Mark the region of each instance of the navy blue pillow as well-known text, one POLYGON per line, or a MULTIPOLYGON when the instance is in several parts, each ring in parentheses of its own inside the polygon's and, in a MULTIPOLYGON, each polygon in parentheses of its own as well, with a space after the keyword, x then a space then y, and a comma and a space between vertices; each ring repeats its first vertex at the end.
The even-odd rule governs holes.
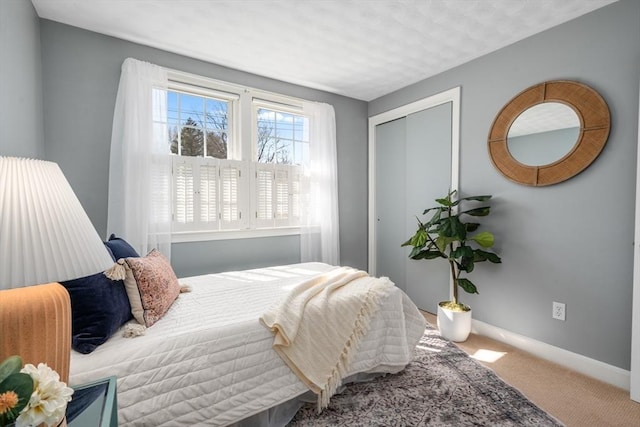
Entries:
POLYGON ((108 241, 104 242, 107 247, 111 252, 114 258, 114 260, 118 260, 122 258, 133 257, 141 257, 134 248, 123 239, 117 237, 112 233, 108 241))
POLYGON ((70 294, 72 313, 72 348, 81 353, 88 354, 105 342, 117 331, 120 326, 132 318, 130 303, 125 289, 123 281, 112 281, 101 272, 87 277, 60 282, 70 294))
POLYGON ((107 242, 103 242, 107 251, 114 262, 118 261, 117 260, 114 255, 111 249, 108 245, 107 242))

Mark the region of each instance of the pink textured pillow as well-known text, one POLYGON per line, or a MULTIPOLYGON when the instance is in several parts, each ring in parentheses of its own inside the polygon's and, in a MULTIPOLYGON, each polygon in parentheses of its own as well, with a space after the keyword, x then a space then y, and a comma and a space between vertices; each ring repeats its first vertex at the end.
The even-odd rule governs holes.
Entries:
POLYGON ((125 285, 134 318, 140 323, 150 327, 161 318, 168 310, 180 293, 180 286, 177 278, 167 258, 154 248, 146 257, 130 257, 124 259, 124 266, 126 270, 125 285))

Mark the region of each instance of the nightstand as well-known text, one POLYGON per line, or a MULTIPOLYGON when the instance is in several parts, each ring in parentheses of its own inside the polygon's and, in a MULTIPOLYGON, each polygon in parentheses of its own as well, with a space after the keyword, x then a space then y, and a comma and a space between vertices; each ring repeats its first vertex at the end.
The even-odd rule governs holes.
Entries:
POLYGON ((66 413, 67 423, 68 427, 118 427, 117 404, 116 377, 109 377, 97 381, 77 386, 72 386, 74 393, 71 400, 67 406, 66 413))

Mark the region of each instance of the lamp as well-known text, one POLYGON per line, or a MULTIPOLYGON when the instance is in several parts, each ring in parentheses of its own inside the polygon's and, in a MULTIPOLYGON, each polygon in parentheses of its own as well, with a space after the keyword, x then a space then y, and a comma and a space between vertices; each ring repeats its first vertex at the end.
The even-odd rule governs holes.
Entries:
POLYGON ((40 160, 5 157, 0 157, 0 290, 0 330, 0 361, 12 354, 19 354, 25 363, 45 363, 57 372, 63 381, 68 382, 69 363, 71 344, 71 310, 69 294, 63 286, 54 282, 69 280, 95 274, 110 267, 113 262, 103 243, 59 167, 54 163, 40 160))
POLYGON ((103 271, 111 266, 113 262, 103 243, 59 167, 56 163, 39 160, 4 157, 0 157, 0 289, 26 286, 44 283, 62 281, 83 277, 103 271))

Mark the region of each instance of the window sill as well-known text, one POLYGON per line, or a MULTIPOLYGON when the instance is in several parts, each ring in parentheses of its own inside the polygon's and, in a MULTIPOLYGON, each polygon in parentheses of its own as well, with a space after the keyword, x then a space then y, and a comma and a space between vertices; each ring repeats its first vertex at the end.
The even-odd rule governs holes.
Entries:
POLYGON ((240 230, 206 231, 173 232, 171 239, 172 243, 180 243, 204 241, 223 240, 228 240, 252 238, 297 235, 301 234, 301 227, 297 226, 293 227, 287 227, 273 228, 240 230))

